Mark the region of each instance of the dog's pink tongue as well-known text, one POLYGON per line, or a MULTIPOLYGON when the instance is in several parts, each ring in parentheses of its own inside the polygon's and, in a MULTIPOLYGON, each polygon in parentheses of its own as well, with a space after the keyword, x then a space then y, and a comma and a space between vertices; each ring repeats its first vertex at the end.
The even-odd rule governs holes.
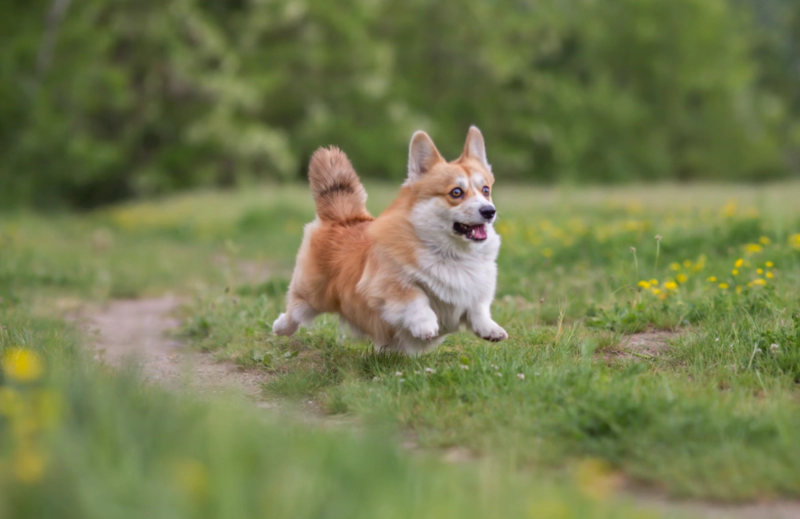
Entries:
POLYGON ((486 239, 487 235, 485 225, 478 225, 472 227, 472 234, 474 239, 481 240, 486 239))

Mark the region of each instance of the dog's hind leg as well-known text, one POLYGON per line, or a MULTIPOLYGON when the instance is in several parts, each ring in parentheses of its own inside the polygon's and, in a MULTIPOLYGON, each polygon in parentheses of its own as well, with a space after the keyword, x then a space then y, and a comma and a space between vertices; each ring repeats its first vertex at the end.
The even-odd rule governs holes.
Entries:
POLYGON ((272 330, 276 335, 289 336, 293 335, 301 325, 309 325, 319 313, 310 306, 306 301, 298 298, 291 298, 285 313, 281 313, 272 326, 272 330))

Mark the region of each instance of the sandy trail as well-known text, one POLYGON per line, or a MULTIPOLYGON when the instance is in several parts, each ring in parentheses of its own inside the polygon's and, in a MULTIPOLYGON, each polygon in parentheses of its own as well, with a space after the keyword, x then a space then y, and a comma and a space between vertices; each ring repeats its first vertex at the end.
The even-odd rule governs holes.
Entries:
POLYGON ((95 338, 96 359, 115 367, 120 367, 129 362, 134 362, 139 366, 147 381, 173 389, 189 389, 206 395, 226 392, 238 393, 258 402, 259 407, 271 407, 269 403, 263 400, 261 386, 266 378, 265 374, 243 370, 232 364, 215 360, 210 354, 191 351, 183 346, 180 342, 169 337, 167 333, 181 323, 171 315, 179 305, 179 299, 169 296, 158 298, 112 301, 106 307, 89 316, 89 327, 95 338))

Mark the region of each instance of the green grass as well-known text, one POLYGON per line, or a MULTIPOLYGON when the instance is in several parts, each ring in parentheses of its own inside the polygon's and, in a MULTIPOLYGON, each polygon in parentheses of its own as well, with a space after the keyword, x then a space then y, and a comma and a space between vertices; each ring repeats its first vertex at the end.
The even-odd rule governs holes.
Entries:
MULTIPOLYGON (((677 495, 735 501, 800 496, 800 448, 794 438, 800 425, 800 324, 800 237, 800 184, 761 187, 671 186, 612 189, 561 190, 499 187, 495 195, 503 238, 495 319, 509 331, 510 340, 492 345, 463 332, 449 337, 435 353, 417 358, 373 354, 370 345, 341 337, 335 316, 321 316, 313 327, 289 339, 272 336, 268 327, 280 310, 304 223, 313 217, 313 207, 304 185, 223 194, 205 193, 78 216, 6 215, 0 224, 0 345, 37 347, 50 367, 45 384, 63 397, 65 411, 56 427, 41 438, 49 457, 47 477, 32 486, 0 476, 7 515, 36 515, 66 498, 75 502, 75 516, 120 514, 309 517, 448 517, 509 517, 530 514, 583 517, 626 517, 638 514, 616 500, 598 502, 594 491, 619 472, 634 483, 677 495), (80 354, 81 335, 54 315, 89 301, 159 294, 167 290, 189 296, 181 331, 187 341, 222 358, 271 373, 264 392, 275 399, 313 401, 325 414, 351 416, 361 424, 356 431, 327 431, 265 420, 245 406, 203 402, 142 387, 134 374, 118 376, 104 372, 80 354), (398 452, 399 436, 410 436, 425 452, 459 446, 481 461, 455 467, 398 452), (632 332, 668 331, 668 343, 655 351, 632 351, 625 343, 632 332), (202 494, 186 500, 184 485, 202 494)), ((394 188, 369 185, 370 207, 377 212, 390 201, 394 188)), ((0 464, 12 468, 17 447, 0 449, 0 464)), ((0 431, 13 431, 0 421, 0 431)))

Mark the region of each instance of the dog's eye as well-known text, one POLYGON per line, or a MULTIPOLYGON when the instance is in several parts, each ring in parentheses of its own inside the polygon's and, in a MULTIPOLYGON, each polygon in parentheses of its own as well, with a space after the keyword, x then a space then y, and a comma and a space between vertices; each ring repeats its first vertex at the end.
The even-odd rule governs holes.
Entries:
POLYGON ((490 190, 488 186, 484 186, 482 190, 482 191, 485 196, 489 196, 490 192, 490 190))
POLYGON ((454 198, 460 198, 463 194, 463 190, 460 188, 454 188, 450 193, 450 195, 454 198))

